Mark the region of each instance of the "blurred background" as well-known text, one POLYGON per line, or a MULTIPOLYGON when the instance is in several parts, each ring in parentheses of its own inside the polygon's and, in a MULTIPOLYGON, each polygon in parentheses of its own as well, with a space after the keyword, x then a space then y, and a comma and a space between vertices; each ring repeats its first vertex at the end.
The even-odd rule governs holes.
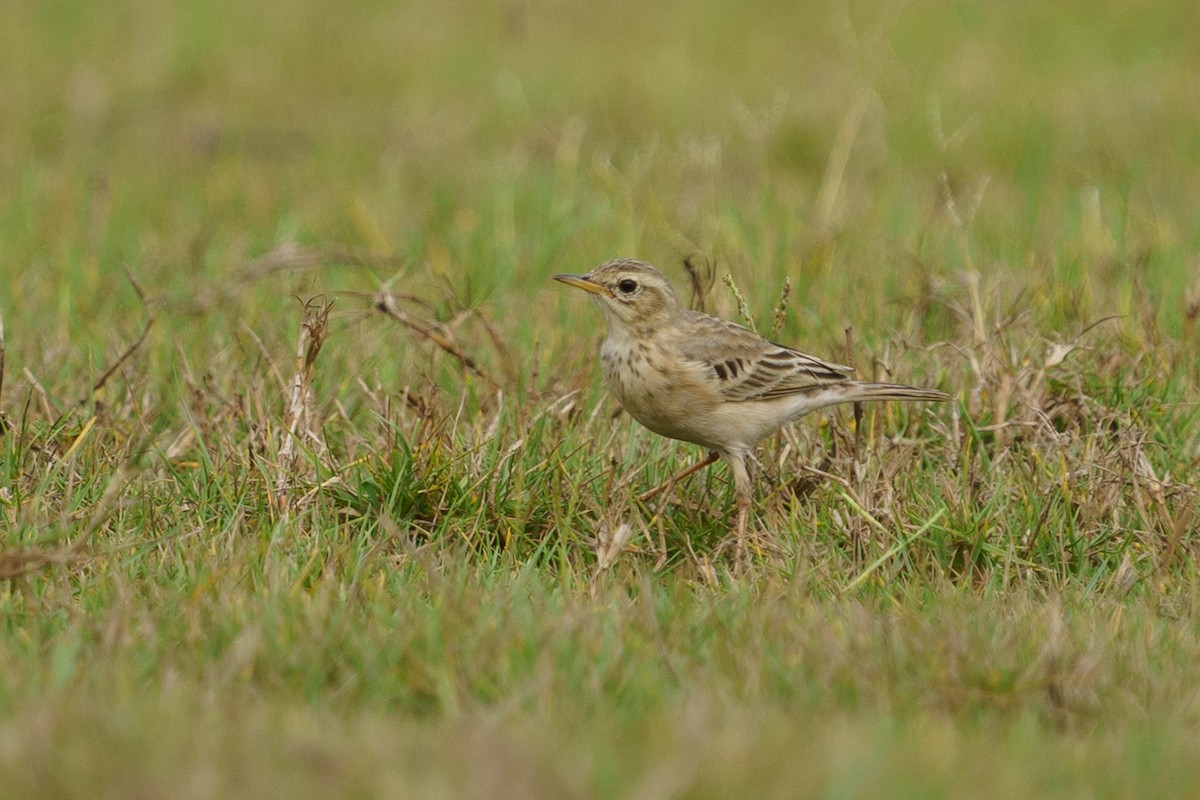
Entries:
MULTIPOLYGON (((1106 314, 1130 314, 1135 337, 1183 332, 1200 237, 1200 14, 1192 2, 774 2, 720 3, 424 2, 212 2, 9 0, 0 13, 0 296, 13 354, 44 372, 94 367, 137 334, 142 312, 122 269, 127 267, 159 312, 156 347, 225 346, 244 323, 270 343, 294 340, 292 294, 374 290, 385 283, 425 298, 443 320, 462 307, 480 307, 512 341, 557 342, 579 304, 545 279, 554 271, 581 271, 618 254, 653 260, 681 283, 685 256, 734 274, 756 310, 766 315, 785 274, 797 284, 789 335, 806 337, 816 353, 840 340, 842 325, 952 337, 965 274, 977 273, 999 316, 1013 302, 1032 310, 1040 328, 1075 330, 1106 314), (529 317, 530 300, 554 314, 529 317)), ((390 372, 396 330, 357 327, 357 357, 390 372)), ((339 314, 370 306, 343 298, 339 314)), ((719 287, 716 310, 734 311, 719 287)))

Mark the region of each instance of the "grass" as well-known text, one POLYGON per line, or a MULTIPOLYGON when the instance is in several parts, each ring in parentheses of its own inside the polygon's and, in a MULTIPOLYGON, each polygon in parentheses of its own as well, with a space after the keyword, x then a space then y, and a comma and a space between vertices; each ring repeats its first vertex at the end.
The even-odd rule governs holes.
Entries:
POLYGON ((0 95, 0 339, 0 795, 27 797, 318 797, 1175 796, 1197 792, 1197 524, 1200 139, 1194 122, 1197 16, 1183 1, 1135 14, 1116 4, 853 3, 571 7, 357 3, 334 12, 310 3, 146 2, 91 8, 63 2, 14 2, 0 11, 0 95), (604 396, 595 363, 601 320, 582 298, 548 280, 621 254, 657 262, 701 306, 882 378, 938 386, 956 397, 943 408, 898 404, 814 416, 763 444, 754 518, 768 545, 745 572, 735 572, 724 548, 734 498, 721 464, 676 488, 668 503, 639 504, 635 497, 701 454, 643 431, 604 396))

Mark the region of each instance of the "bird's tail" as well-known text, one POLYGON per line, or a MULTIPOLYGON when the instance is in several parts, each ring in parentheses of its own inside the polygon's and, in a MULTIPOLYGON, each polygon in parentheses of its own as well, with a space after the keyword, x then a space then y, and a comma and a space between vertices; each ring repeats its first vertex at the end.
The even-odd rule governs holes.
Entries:
POLYGON ((903 401, 926 401, 939 402, 951 399, 949 395, 937 390, 904 385, 847 380, 838 382, 809 387, 803 392, 794 394, 789 401, 790 407, 789 420, 794 420, 815 410, 838 404, 861 402, 898 400, 903 401))
POLYGON ((917 387, 900 384, 878 383, 859 381, 849 381, 845 385, 848 390, 838 402, 884 401, 891 400, 928 401, 937 402, 950 400, 952 396, 937 390, 917 387))

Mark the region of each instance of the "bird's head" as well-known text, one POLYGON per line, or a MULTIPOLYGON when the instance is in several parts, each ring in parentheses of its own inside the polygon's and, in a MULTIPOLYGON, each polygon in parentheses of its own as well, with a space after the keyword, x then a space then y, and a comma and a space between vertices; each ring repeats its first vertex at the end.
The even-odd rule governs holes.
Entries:
POLYGON ((589 292, 604 312, 611 325, 619 325, 638 330, 653 328, 663 319, 679 311, 680 304, 672 286, 662 273, 648 264, 632 259, 621 259, 603 263, 585 275, 561 274, 553 276, 556 280, 589 292))

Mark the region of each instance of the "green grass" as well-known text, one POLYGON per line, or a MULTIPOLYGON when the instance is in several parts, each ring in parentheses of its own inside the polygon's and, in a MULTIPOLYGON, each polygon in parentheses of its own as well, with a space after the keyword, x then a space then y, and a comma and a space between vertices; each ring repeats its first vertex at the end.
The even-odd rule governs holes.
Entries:
POLYGON ((777 3, 572 6, 360 2, 335 10, 316 3, 121 2, 104 6, 18 0, 0 16, 0 312, 3 322, 0 455, 0 796, 29 797, 1159 797, 1200 791, 1200 624, 1197 529, 1200 141, 1194 113, 1200 19, 1190 4, 777 3), (604 395, 595 362, 603 321, 584 298, 548 279, 623 254, 657 262, 687 295, 686 258, 704 275, 703 307, 737 319, 731 275, 759 329, 770 330, 786 277, 792 286, 776 337, 879 378, 938 386, 956 397, 943 407, 896 404, 816 415, 763 444, 754 517, 764 545, 746 570, 735 570, 726 545, 734 499, 723 464, 690 479, 662 506, 635 498, 701 454, 641 430, 604 395), (613 565, 599 569, 602 540, 627 524, 633 537, 613 565), (312 399, 291 405, 297 378, 312 399))

